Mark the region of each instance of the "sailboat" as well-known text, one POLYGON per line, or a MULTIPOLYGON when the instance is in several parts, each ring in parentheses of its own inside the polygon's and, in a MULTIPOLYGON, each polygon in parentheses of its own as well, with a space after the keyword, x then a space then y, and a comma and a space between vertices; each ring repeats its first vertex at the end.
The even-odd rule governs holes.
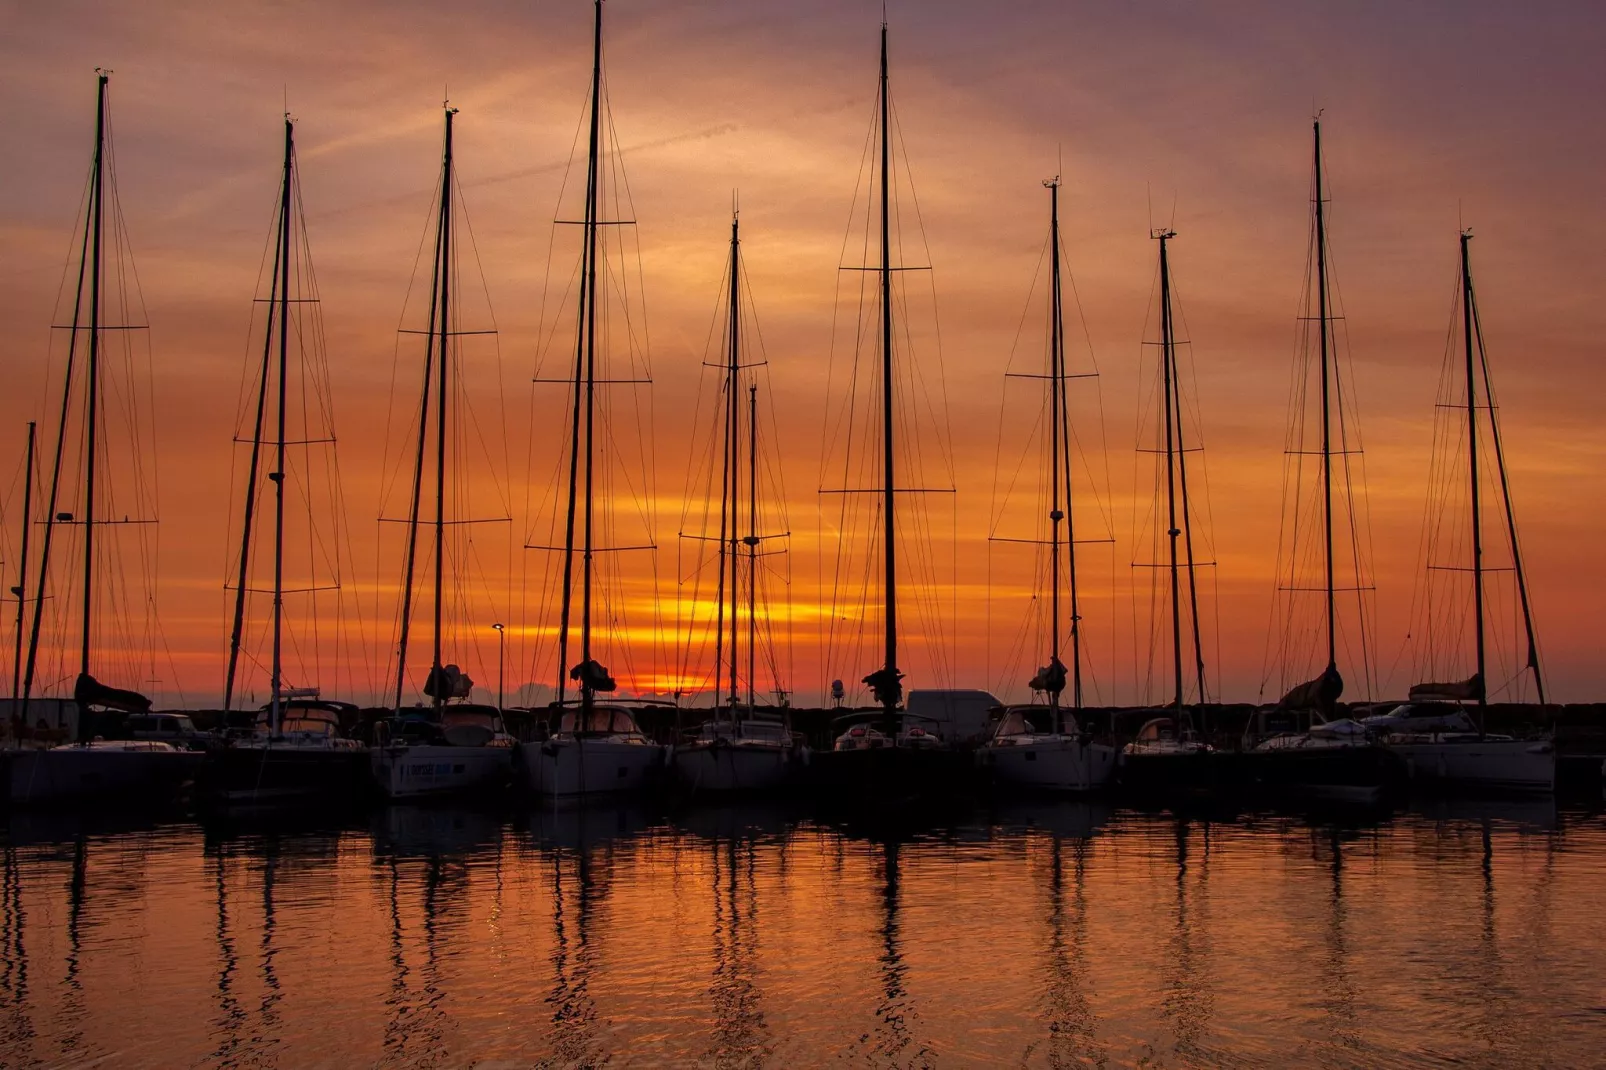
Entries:
MULTIPOLYGON (((97 110, 93 158, 70 324, 59 420, 46 502, 33 612, 19 694, 14 701, 14 714, 27 725, 51 577, 51 557, 58 528, 71 525, 81 528, 81 574, 75 591, 79 612, 78 664, 72 695, 78 711, 77 742, 53 747, 22 749, 9 756, 9 798, 15 804, 118 794, 150 803, 173 797, 192 781, 204 756, 160 741, 125 739, 127 717, 150 712, 151 700, 140 692, 106 684, 92 674, 102 643, 98 623, 103 613, 116 613, 102 589, 105 575, 114 570, 112 550, 99 546, 98 531, 110 524, 144 524, 146 519, 103 515, 112 505, 106 477, 122 469, 112 449, 137 451, 138 441, 111 443, 102 390, 115 388, 105 374, 107 334, 124 339, 144 325, 104 322, 103 291, 122 284, 122 278, 108 278, 107 263, 124 244, 110 158, 108 72, 97 71, 97 110), (64 478, 81 478, 80 513, 61 509, 64 478), (74 473, 68 473, 68 450, 75 436, 81 444, 74 473), (81 400, 82 410, 74 419, 74 398, 81 400)), ((143 505, 144 487, 134 486, 135 498, 143 505)))
MULTIPOLYGON (((1317 314, 1306 318, 1316 326, 1320 438, 1316 449, 1308 449, 1298 433, 1290 445, 1291 465, 1301 465, 1309 454, 1320 459, 1321 585, 1314 590, 1323 596, 1324 615, 1320 633, 1327 661, 1319 676, 1290 688, 1273 708, 1257 710, 1245 730, 1244 748, 1233 758, 1233 780, 1255 791, 1345 803, 1374 804, 1403 773, 1399 757, 1383 747, 1366 727, 1337 711, 1345 683, 1338 666, 1339 618, 1334 492, 1343 494, 1351 520, 1355 509, 1349 478, 1348 454, 1354 451, 1344 421, 1330 290, 1320 118, 1313 120, 1313 285, 1317 314), (1334 473, 1334 456, 1344 458, 1344 477, 1341 486, 1334 473)), ((1285 591, 1296 592, 1309 589, 1295 576, 1298 546, 1288 553, 1290 573, 1285 591)), ((1359 546, 1351 546, 1356 565, 1352 592, 1360 596, 1365 587, 1359 566, 1359 546)), ((1304 389, 1294 397, 1296 427, 1303 433, 1304 389)), ((1291 504, 1296 517, 1306 504, 1295 499, 1291 504)), ((1366 623, 1363 609, 1356 615, 1363 635, 1366 623)), ((1301 480, 1291 482, 1297 493, 1301 480)))
POLYGON ((448 500, 463 497, 449 486, 449 422, 456 408, 452 401, 453 363, 459 356, 453 320, 456 274, 453 137, 456 108, 444 107, 444 142, 424 375, 407 531, 395 696, 392 718, 379 724, 371 758, 372 775, 380 790, 389 798, 452 794, 501 789, 512 781, 514 739, 505 731, 500 708, 469 702, 473 682, 457 665, 445 663, 443 646, 446 634, 448 500), (432 663, 423 689, 429 704, 408 708, 402 705, 406 680, 422 498, 430 420, 435 423, 432 663))
POLYGON ((1488 617, 1480 455, 1479 409, 1486 410, 1493 454, 1526 645, 1526 659, 1520 671, 1532 674, 1541 706, 1545 702, 1544 689, 1527 582, 1519 544, 1501 436, 1470 267, 1471 231, 1462 231, 1459 242, 1460 266, 1458 297, 1464 355, 1464 392, 1467 488, 1469 497, 1471 614, 1474 637, 1474 675, 1463 681, 1421 683, 1410 688, 1409 702, 1388 713, 1363 719, 1368 728, 1385 734, 1388 747, 1406 760, 1412 781, 1542 793, 1554 791, 1557 758, 1551 741, 1519 739, 1485 731, 1488 696, 1488 617), (1467 703, 1473 704, 1476 720, 1466 712, 1467 703))
POLYGON ((1117 766, 1117 749, 1113 745, 1093 741, 1078 723, 1075 711, 1080 709, 1082 697, 1082 655, 1073 514, 1070 423, 1067 406, 1067 371, 1065 357, 1060 232, 1058 211, 1060 179, 1045 181, 1051 200, 1050 255, 1051 263, 1049 365, 1044 379, 1048 395, 1047 475, 1049 506, 1049 659, 1030 680, 1031 690, 1047 695, 1047 705, 1021 704, 1005 706, 993 734, 978 752, 979 761, 1000 786, 1064 792, 1087 792, 1109 784, 1117 766), (1062 636, 1068 637, 1072 662, 1068 668, 1061 659, 1062 636), (1071 692, 1071 710, 1061 703, 1067 686, 1071 692))
POLYGON ((568 466, 566 524, 561 554, 562 570, 560 617, 557 640, 559 674, 546 739, 521 748, 523 781, 538 795, 556 797, 642 791, 663 767, 665 750, 642 732, 635 716, 639 703, 610 698, 618 682, 596 658, 593 644, 597 594, 596 555, 610 549, 598 545, 600 452, 597 389, 611 385, 606 370, 599 377, 598 356, 607 356, 599 315, 599 290, 608 280, 600 268, 600 228, 627 222, 601 219, 603 159, 602 1, 596 0, 585 197, 573 375, 569 380, 573 404, 568 425, 568 466), (579 662, 569 667, 570 642, 578 632, 579 662), (569 682, 576 684, 577 698, 568 698, 569 682))
POLYGON ((342 723, 356 712, 351 704, 324 700, 317 686, 288 687, 284 654, 287 627, 285 605, 287 593, 312 593, 327 585, 315 578, 299 591, 286 585, 286 502, 306 501, 312 523, 313 495, 305 485, 289 490, 286 483, 309 483, 314 466, 292 454, 333 440, 331 428, 312 426, 315 420, 303 411, 299 428, 292 425, 292 381, 304 393, 322 394, 327 385, 317 381, 325 369, 303 351, 322 337, 311 321, 318 315, 317 297, 301 290, 312 279, 300 209, 293 120, 284 116, 283 156, 263 346, 259 365, 247 375, 257 388, 249 437, 250 453, 244 492, 240 550, 235 580, 230 645, 225 678, 225 712, 235 704, 253 575, 253 546, 263 477, 271 486, 272 603, 268 641, 269 697, 245 732, 227 735, 222 746, 212 748, 202 787, 208 796, 230 804, 353 794, 360 788, 366 753, 362 745, 344 734, 342 723), (292 360, 292 335, 297 339, 296 360, 292 360), (273 467, 262 473, 264 460, 273 467))
POLYGON ((897 447, 894 346, 894 274, 909 267, 894 264, 893 207, 891 201, 891 143, 887 23, 881 25, 877 136, 879 263, 865 269, 874 272, 878 281, 880 399, 879 418, 880 487, 869 492, 879 500, 882 637, 882 665, 862 678, 879 708, 843 715, 833 723, 833 749, 811 756, 811 769, 826 797, 869 795, 895 800, 954 790, 968 780, 972 757, 941 736, 935 719, 919 717, 902 708, 904 674, 898 665, 900 575, 897 564, 898 516, 897 447))
POLYGON ((1167 555, 1164 565, 1167 578, 1173 696, 1169 709, 1145 721, 1134 740, 1122 749, 1121 780, 1127 786, 1155 791, 1202 790, 1212 786, 1216 766, 1213 747, 1198 737, 1186 704, 1183 634, 1183 575, 1186 579, 1186 597, 1198 702, 1206 701, 1204 656, 1200 625, 1193 529, 1194 514, 1189 492, 1181 380, 1179 375, 1169 248, 1176 231, 1166 227, 1152 232, 1159 249, 1161 419, 1167 555))
POLYGON ((761 545, 769 536, 759 534, 758 384, 750 383, 747 390, 747 464, 742 460, 742 372, 756 364, 745 364, 740 280, 742 275, 739 214, 733 213, 731 226, 726 358, 722 385, 719 532, 716 538, 718 571, 714 647, 714 716, 700 726, 694 738, 673 748, 672 767, 681 784, 696 792, 757 791, 779 787, 788 779, 797 753, 789 727, 781 717, 761 715, 757 702, 756 678, 759 641, 758 607, 761 545), (746 630, 746 703, 742 704, 740 643, 746 630), (748 520, 746 535, 741 534, 742 481, 746 467, 748 520), (740 569, 745 561, 746 627, 742 627, 743 578, 740 569), (722 683, 728 685, 728 695, 722 695, 722 683))

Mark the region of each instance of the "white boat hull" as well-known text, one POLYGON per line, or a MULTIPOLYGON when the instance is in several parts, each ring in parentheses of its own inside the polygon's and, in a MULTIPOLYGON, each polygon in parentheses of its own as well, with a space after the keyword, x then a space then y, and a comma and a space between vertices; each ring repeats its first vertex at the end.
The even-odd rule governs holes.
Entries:
POLYGON ((657 744, 606 739, 567 738, 527 744, 521 748, 522 771, 529 789, 539 795, 557 798, 642 791, 663 765, 663 748, 657 744))
POLYGON ((1467 739, 1391 741, 1388 747, 1404 758, 1413 782, 1513 791, 1552 793, 1555 787, 1556 762, 1553 745, 1543 742, 1465 738, 1467 739))
POLYGON ((376 747, 371 753, 371 769, 375 783, 386 796, 393 799, 493 791, 506 785, 513 775, 513 749, 509 746, 460 746, 433 744, 376 747))
POLYGON ((752 792, 779 788, 786 780, 791 768, 791 748, 757 743, 721 743, 695 743, 679 747, 673 752, 672 763, 676 779, 692 792, 752 792))
POLYGON ((1027 742, 984 746, 978 753, 983 765, 1000 785, 1031 790, 1059 792, 1088 792, 1100 790, 1109 785, 1116 769, 1118 752, 1114 746, 1096 743, 1084 743, 1076 737, 1052 736, 1027 742))

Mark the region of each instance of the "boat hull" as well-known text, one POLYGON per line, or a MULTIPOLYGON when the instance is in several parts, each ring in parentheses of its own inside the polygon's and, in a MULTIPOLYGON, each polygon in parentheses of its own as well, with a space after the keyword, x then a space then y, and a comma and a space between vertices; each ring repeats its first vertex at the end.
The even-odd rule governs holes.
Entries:
POLYGON ((663 748, 657 744, 600 739, 571 738, 524 744, 520 751, 519 763, 525 785, 534 793, 543 797, 569 798, 582 796, 641 792, 646 790, 663 770, 663 748))
POLYGON ((1113 781, 1117 763, 1117 748, 1106 744, 1086 743, 1075 737, 1056 736, 1028 742, 984 746, 978 753, 978 759, 994 785, 1003 789, 1065 793, 1084 793, 1103 789, 1113 781))
POLYGON ((509 746, 465 746, 420 744, 377 747, 370 752, 370 769, 375 784, 386 797, 394 799, 496 792, 506 787, 513 777, 513 749, 509 746))
POLYGON ((887 803, 946 797, 969 790, 974 784, 974 768, 970 752, 945 748, 890 746, 886 747, 826 751, 812 755, 809 767, 810 779, 821 799, 827 803, 848 800, 877 800, 887 803))
POLYGON ((160 751, 126 751, 70 746, 17 750, 6 754, 7 796, 13 805, 25 806, 38 803, 113 798, 155 803, 172 801, 197 777, 206 757, 200 752, 178 750, 160 751))
POLYGON ((1218 756, 1222 762, 1222 783, 1249 794, 1314 801, 1364 805, 1378 805, 1405 780, 1405 767, 1401 757, 1377 743, 1339 746, 1256 750, 1218 756))
POLYGON ((225 803, 259 803, 297 800, 354 798, 366 792, 370 779, 367 748, 338 748, 271 743, 232 744, 209 751, 200 785, 206 798, 225 803))
POLYGON ((1554 793, 1556 780, 1556 758, 1553 746, 1547 743, 1521 740, 1480 740, 1474 739, 1390 741, 1388 747, 1405 761, 1407 772, 1413 785, 1436 787, 1543 793, 1554 793))
POLYGON ((1215 751, 1171 752, 1146 752, 1130 751, 1122 755, 1118 775, 1120 786, 1135 792, 1158 795, 1198 795, 1211 794, 1217 790, 1220 767, 1215 751))
POLYGON ((786 785, 792 770, 793 748, 759 743, 719 741, 699 742, 679 746, 673 751, 671 762, 677 784, 694 793, 749 793, 776 790, 786 785))

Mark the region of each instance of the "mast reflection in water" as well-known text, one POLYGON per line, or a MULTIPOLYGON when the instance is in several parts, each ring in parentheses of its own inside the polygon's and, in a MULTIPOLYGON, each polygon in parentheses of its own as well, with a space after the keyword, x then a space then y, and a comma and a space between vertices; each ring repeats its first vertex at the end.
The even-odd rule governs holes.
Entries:
POLYGON ((1524 803, 1447 806, 1360 828, 1265 816, 1207 822, 1059 804, 966 814, 939 828, 836 827, 780 808, 705 809, 669 815, 628 807, 524 813, 397 807, 334 822, 207 825, 13 816, 0 855, 0 1065, 243 1065, 806 1065, 844 1060, 890 1066, 1023 1065, 1587 1065, 1598 1062, 1605 932, 1593 922, 1606 902, 1606 820, 1524 803))

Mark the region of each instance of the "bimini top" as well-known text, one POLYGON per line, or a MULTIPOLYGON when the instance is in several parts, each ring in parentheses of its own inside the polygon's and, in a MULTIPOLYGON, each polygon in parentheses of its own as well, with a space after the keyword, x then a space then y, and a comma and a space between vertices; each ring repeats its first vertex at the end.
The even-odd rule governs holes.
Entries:
POLYGON ((641 731, 631 711, 615 702, 594 704, 588 712, 581 706, 571 706, 566 703, 561 707, 555 734, 582 736, 627 735, 641 735, 641 731))
MULTIPOLYGON (((1052 733, 1052 727, 1043 723, 1052 712, 1050 707, 1043 705, 1015 705, 1004 708, 993 733, 993 738, 1046 734, 1052 733)), ((1077 720, 1070 709, 1061 707, 1059 711, 1063 733, 1069 734, 1078 732, 1077 720)))

